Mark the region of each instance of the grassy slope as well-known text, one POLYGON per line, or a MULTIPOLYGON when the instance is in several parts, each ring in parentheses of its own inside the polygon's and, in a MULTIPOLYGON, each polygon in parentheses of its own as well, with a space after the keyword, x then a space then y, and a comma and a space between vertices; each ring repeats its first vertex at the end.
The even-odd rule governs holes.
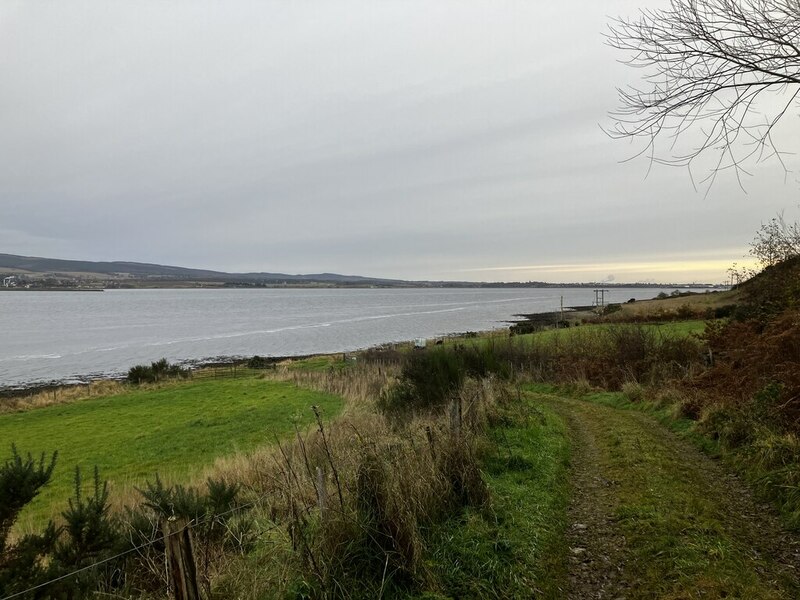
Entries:
POLYGON ((722 292, 712 292, 701 294, 695 294, 687 296, 661 299, 643 300, 632 303, 623 303, 619 312, 613 314, 617 319, 636 318, 653 315, 662 312, 668 313, 686 307, 699 311, 718 308, 738 303, 741 299, 740 290, 731 290, 722 292))
POLYGON ((523 395, 523 406, 502 425, 491 430, 492 445, 483 461, 484 476, 493 496, 490 510, 469 509, 435 529, 429 537, 429 565, 439 592, 426 594, 425 598, 531 598, 533 589, 536 597, 561 599, 566 580, 567 550, 564 539, 568 493, 567 468, 569 452, 565 428, 562 422, 551 409, 523 395))
MULTIPOLYGON (((542 342, 547 342, 557 338, 564 343, 580 336, 586 336, 601 333, 615 327, 621 327, 616 323, 595 323, 560 329, 547 329, 532 333, 517 335, 509 339, 516 344, 525 344, 533 341, 542 342)), ((706 321, 702 320, 686 320, 682 321, 671 321, 656 323, 641 323, 625 325, 632 327, 640 327, 659 332, 664 335, 673 336, 682 336, 694 334, 700 335, 704 332, 706 321)), ((482 347, 492 343, 502 342, 510 338, 493 335, 495 336, 480 336, 474 339, 462 338, 454 338, 450 343, 470 344, 482 347)))
POLYGON ((342 360, 342 354, 332 354, 330 355, 318 355, 290 361, 287 365, 287 369, 309 372, 324 372, 333 369, 339 370, 347 367, 349 363, 342 360))
POLYGON ((334 396, 297 388, 289 384, 250 377, 238 379, 199 380, 177 383, 157 389, 141 389, 106 398, 100 398, 24 412, 0 415, 0 439, 5 447, 15 442, 20 451, 34 453, 58 451, 59 457, 53 480, 20 518, 21 527, 34 526, 63 508, 72 490, 73 470, 77 464, 88 473, 96 465, 100 468, 101 478, 107 478, 117 488, 138 484, 158 471, 162 476, 184 478, 212 462, 217 457, 251 449, 291 430, 294 423, 305 424, 313 419, 309 406, 318 405, 327 416, 339 411, 342 400, 334 396))
MULTIPOLYGON (((686 321, 674 321, 659 323, 632 324, 626 326, 635 327, 641 327, 659 332, 665 335, 679 336, 703 333, 706 321, 700 320, 688 320, 686 321)), ((597 332, 620 326, 619 324, 604 324, 592 324, 564 329, 552 329, 526 335, 516 336, 516 339, 521 341, 535 337, 546 340, 558 336, 567 341, 573 336, 584 335, 590 332, 597 332)))

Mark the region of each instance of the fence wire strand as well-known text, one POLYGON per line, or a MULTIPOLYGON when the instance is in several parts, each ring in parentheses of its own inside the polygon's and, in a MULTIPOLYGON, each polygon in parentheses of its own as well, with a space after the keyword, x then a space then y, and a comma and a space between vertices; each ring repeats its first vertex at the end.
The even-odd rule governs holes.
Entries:
MULTIPOLYGON (((147 542, 134 547, 111 557, 109 557, 68 573, 31 587, 25 590, 0 598, 0 600, 11 600, 44 588, 56 583, 120 558, 148 547, 165 540, 168 536, 162 535, 161 536, 147 542)), ((239 505, 225 512, 209 516, 205 519, 187 525, 178 531, 172 532, 169 535, 174 535, 188 529, 192 529, 198 526, 241 510, 255 506, 266 498, 270 494, 266 493, 248 503, 239 505)), ((275 529, 280 526, 276 524, 262 532, 267 533, 275 529)))

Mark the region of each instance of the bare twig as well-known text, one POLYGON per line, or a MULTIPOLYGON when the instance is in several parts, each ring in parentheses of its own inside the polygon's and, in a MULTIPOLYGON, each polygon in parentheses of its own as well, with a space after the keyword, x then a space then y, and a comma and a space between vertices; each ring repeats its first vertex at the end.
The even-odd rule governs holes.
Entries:
POLYGON ((774 145, 772 134, 775 127, 798 102, 800 91, 800 2, 796 0, 671 0, 670 8, 663 10, 643 10, 638 20, 616 19, 606 35, 608 44, 631 55, 624 63, 644 71, 645 88, 619 88, 620 106, 612 115, 616 123, 606 133, 615 138, 643 138, 646 142, 639 155, 647 155, 652 163, 690 167, 702 155, 714 156, 709 175, 702 181, 711 187, 720 172, 732 170, 741 184, 741 177, 748 174, 745 162, 777 159, 786 172, 783 154, 774 145), (669 156, 663 157, 657 149, 657 140, 662 137, 671 138, 669 156), (679 150, 677 143, 692 131, 689 149, 679 150))
POLYGON ((319 410, 318 406, 312 406, 312 411, 314 412, 318 426, 318 429, 322 437, 324 449, 329 462, 336 485, 339 499, 340 501, 340 507, 344 508, 344 504, 343 495, 339 478, 338 471, 333 460, 324 428, 322 419, 319 410))

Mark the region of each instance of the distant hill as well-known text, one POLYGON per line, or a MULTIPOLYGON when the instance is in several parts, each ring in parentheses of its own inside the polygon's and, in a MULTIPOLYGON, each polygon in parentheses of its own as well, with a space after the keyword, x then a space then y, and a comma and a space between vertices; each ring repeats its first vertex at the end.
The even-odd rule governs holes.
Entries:
POLYGON ((33 274, 51 274, 59 276, 105 276, 110 279, 152 279, 193 282, 212 282, 228 284, 273 284, 283 282, 292 283, 323 283, 339 285, 374 285, 395 286, 407 285, 411 283, 400 280, 376 278, 331 273, 309 274, 291 274, 262 272, 252 273, 231 273, 216 271, 146 263, 118 261, 106 262, 68 260, 14 255, 0 253, 0 270, 10 270, 33 274))
POLYGON ((293 274, 262 272, 234 273, 147 263, 120 261, 83 261, 24 256, 0 253, 0 276, 15 275, 36 287, 194 287, 204 285, 238 287, 269 286, 382 287, 493 288, 541 288, 598 287, 609 288, 720 287, 707 284, 578 282, 572 283, 551 283, 538 281, 516 282, 414 281, 337 274, 333 273, 293 274))

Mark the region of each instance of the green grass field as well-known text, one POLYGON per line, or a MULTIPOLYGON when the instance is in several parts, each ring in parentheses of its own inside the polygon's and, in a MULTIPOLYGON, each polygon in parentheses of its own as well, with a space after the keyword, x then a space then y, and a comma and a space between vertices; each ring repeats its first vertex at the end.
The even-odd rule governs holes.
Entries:
POLYGON ((218 457, 252 449, 291 432, 295 423, 304 426, 313 420, 311 405, 317 405, 327 418, 339 412, 343 401, 335 396, 297 388, 291 384, 250 377, 185 381, 167 385, 158 389, 134 389, 123 394, 21 412, 0 415, 0 461, 8 457, 13 442, 22 453, 58 452, 57 466, 51 482, 21 516, 19 524, 23 530, 38 526, 64 509, 72 492, 75 466, 79 466, 89 479, 95 465, 99 467, 101 478, 108 479, 114 488, 124 488, 142 483, 157 472, 167 479, 185 479, 209 465, 218 457))
POLYGON ((519 343, 532 338, 549 339, 558 336, 567 341, 571 336, 584 335, 594 332, 623 327, 640 327, 669 336, 686 336, 694 334, 702 334, 705 329, 706 320, 688 320, 686 321, 675 321, 659 323, 628 324, 622 323, 607 323, 591 324, 563 329, 551 329, 529 334, 514 336, 519 343))

